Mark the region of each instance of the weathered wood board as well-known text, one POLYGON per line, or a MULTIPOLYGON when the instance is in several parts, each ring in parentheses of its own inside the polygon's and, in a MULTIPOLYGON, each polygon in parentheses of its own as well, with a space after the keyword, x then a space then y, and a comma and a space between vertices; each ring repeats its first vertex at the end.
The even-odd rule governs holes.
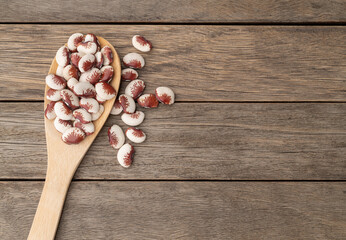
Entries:
MULTIPOLYGON (((111 116, 87 153, 76 174, 75 179, 211 179, 274 180, 345 180, 346 172, 346 105, 341 103, 183 103, 177 103, 171 106, 161 106, 157 109, 142 109, 146 115, 146 119, 140 126, 148 136, 144 143, 134 145, 136 151, 135 160, 131 169, 123 169, 116 160, 116 150, 110 147, 108 142, 107 131, 112 124, 119 124, 125 131, 126 127, 119 116, 111 116)), ((0 103, 0 133, 0 166, 0 178, 44 179, 47 159, 43 121, 43 103, 0 103)))
POLYGON ((143 54, 146 61, 146 67, 139 72, 140 78, 146 82, 148 92, 153 92, 155 88, 162 85, 172 87, 177 95, 177 101, 346 101, 346 55, 345 51, 346 39, 346 27, 310 26, 210 26, 162 25, 154 26, 132 25, 74 25, 0 25, 0 100, 43 100, 45 77, 57 49, 67 41, 69 35, 75 32, 91 32, 104 37, 115 47, 121 57, 130 52, 136 51, 131 42, 131 37, 136 34, 144 35, 153 42, 153 52, 143 54))

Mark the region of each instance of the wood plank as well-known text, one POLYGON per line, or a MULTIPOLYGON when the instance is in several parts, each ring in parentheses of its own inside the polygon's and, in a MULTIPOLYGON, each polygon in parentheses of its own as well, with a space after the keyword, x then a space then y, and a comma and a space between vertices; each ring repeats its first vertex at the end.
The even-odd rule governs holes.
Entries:
POLYGON ((0 25, 0 100, 43 100, 44 79, 52 59, 59 46, 66 42, 69 35, 74 32, 93 32, 103 36, 113 44, 121 56, 135 50, 131 45, 131 37, 135 34, 141 34, 152 40, 154 48, 151 53, 143 54, 147 63, 145 68, 140 71, 140 77, 147 83, 147 92, 153 92, 157 86, 164 85, 172 87, 176 93, 178 101, 346 101, 346 55, 345 51, 346 39, 346 27, 301 26, 297 27, 280 26, 182 26, 96 25, 0 25))
MULTIPOLYGON (((124 169, 117 163, 115 150, 108 145, 107 131, 109 126, 117 124, 126 129, 119 116, 111 116, 87 153, 76 174, 75 179, 236 179, 269 180, 273 179, 290 180, 308 179, 323 180, 332 179, 336 180, 345 179, 346 173, 346 104, 328 103, 321 104, 305 103, 277 103, 273 104, 265 103, 193 103, 176 103, 170 107, 161 105, 158 109, 145 109, 146 119, 140 127, 149 135, 145 143, 135 145, 136 152, 134 164, 130 169, 124 169)), ((46 166, 46 151, 43 120, 43 103, 0 103, 0 150, 0 178, 5 179, 22 178, 29 179, 44 178, 46 166)))
POLYGON ((84 0, 71 1, 65 0, 54 2, 49 2, 42 0, 25 1, 21 0, 6 1, 2 0, 0 4, 2 11, 0 18, 0 22, 109 22, 149 22, 153 23, 162 22, 208 22, 217 23, 221 22, 225 23, 244 22, 337 22, 346 21, 346 5, 344 0, 333 0, 329 1, 317 0, 304 0, 306 1, 292 0, 288 1, 282 0, 245 0, 241 1, 231 0, 217 0, 205 1, 183 0, 166 1, 154 0, 140 1, 136 0, 132 1, 123 1, 119 0, 111 1, 96 1, 92 2, 84 0))
MULTIPOLYGON (((290 239, 343 239, 346 234, 346 207, 345 203, 346 183, 306 183, 234 182, 73 182, 69 191, 59 227, 57 233, 56 239, 200 239, 259 239, 290 239)), ((39 182, 0 182, 0 190, 1 194, 0 203, 0 236, 1 240, 20 239, 26 239, 43 184, 39 182)))

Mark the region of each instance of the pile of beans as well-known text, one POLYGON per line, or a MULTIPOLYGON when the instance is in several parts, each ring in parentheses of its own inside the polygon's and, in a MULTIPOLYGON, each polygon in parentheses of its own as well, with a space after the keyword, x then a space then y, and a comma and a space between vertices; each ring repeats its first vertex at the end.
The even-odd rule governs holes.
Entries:
MULTIPOLYGON (((85 137, 94 133, 94 126, 93 122, 101 116, 104 110, 103 103, 115 97, 116 93, 115 89, 109 84, 113 77, 114 69, 110 64, 114 61, 110 47, 106 46, 101 49, 97 37, 93 34, 84 35, 80 33, 75 33, 68 38, 67 47, 63 46, 57 51, 56 60, 59 65, 55 74, 49 74, 46 78, 46 83, 50 88, 45 95, 50 102, 47 106, 45 112, 46 119, 54 120, 54 126, 62 135, 62 140, 68 144, 76 144, 82 141, 85 137)), ((142 108, 157 108, 160 102, 167 105, 173 104, 175 99, 175 93, 168 87, 157 87, 154 93, 148 93, 144 94, 145 84, 143 80, 138 79, 139 74, 136 70, 142 69, 145 65, 145 60, 139 53, 127 53, 123 58, 123 64, 126 68, 122 70, 121 77, 123 81, 129 81, 124 93, 118 96, 111 111, 111 115, 119 115, 123 112, 121 118, 124 123, 129 126, 124 133, 120 126, 112 125, 108 130, 109 143, 113 148, 118 150, 117 159, 121 166, 127 168, 132 164, 134 153, 134 148, 130 143, 126 143, 125 135, 132 143, 141 143, 145 141, 146 135, 141 129, 137 128, 144 120, 145 116, 144 112, 136 110, 136 102, 142 108)), ((133 47, 142 52, 149 52, 152 48, 152 44, 142 36, 136 35, 132 39, 133 47)))
POLYGON ((68 144, 76 144, 81 142, 85 137, 94 133, 94 126, 93 121, 97 120, 102 114, 104 110, 103 103, 115 97, 116 93, 115 89, 109 84, 113 78, 114 68, 110 65, 113 61, 113 55, 110 47, 106 46, 101 49, 100 44, 97 38, 94 34, 87 34, 75 33, 69 37, 67 44, 58 49, 56 56, 58 67, 55 74, 49 74, 46 78, 46 83, 49 87, 46 96, 50 101, 45 110, 45 117, 50 120, 54 120, 54 125, 57 131, 62 132, 62 141, 68 144))
MULTIPOLYGON (((175 96, 173 91, 167 87, 160 87, 156 88, 155 94, 151 93, 143 94, 145 87, 145 81, 138 79, 139 73, 134 69, 141 70, 145 65, 145 60, 139 53, 128 53, 123 58, 123 64, 126 68, 122 70, 122 81, 130 81, 126 87, 124 94, 119 95, 118 99, 116 100, 111 112, 112 115, 118 115, 123 112, 121 118, 124 123, 129 126, 124 133, 120 126, 116 125, 111 126, 108 130, 108 136, 110 145, 115 149, 118 149, 117 159, 121 166, 126 168, 130 166, 133 160, 134 148, 130 143, 126 143, 125 135, 132 143, 142 143, 146 138, 146 134, 140 129, 135 127, 138 126, 144 121, 145 115, 142 111, 136 111, 136 100, 140 107, 147 108, 157 108, 160 102, 169 105, 174 103, 175 96)), ((132 45, 138 50, 142 52, 149 52, 152 48, 152 44, 142 36, 136 35, 132 38, 132 45)))

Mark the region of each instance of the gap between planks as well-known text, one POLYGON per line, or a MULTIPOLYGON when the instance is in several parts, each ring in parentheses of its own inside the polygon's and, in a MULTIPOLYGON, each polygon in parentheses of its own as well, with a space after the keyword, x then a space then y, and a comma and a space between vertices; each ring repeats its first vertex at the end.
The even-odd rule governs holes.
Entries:
MULTIPOLYGON (((233 100, 227 101, 209 101, 211 100, 203 101, 190 101, 186 100, 184 101, 175 101, 175 103, 238 103, 236 104, 241 103, 267 103, 269 104, 274 103, 272 104, 279 103, 312 103, 317 104, 322 103, 320 104, 327 103, 346 103, 346 101, 231 101, 233 100)), ((42 103, 45 101, 43 100, 0 100, 0 103, 20 103, 24 102, 33 103, 42 103)))
MULTIPOLYGON (((267 183, 281 182, 285 183, 286 182, 296 183, 305 182, 319 183, 324 182, 346 182, 346 180, 291 180, 276 180, 272 179, 266 180, 257 180, 253 179, 245 180, 239 180, 207 179, 73 179, 72 182, 235 182, 233 183, 240 182, 265 182, 263 183, 269 182, 267 183)), ((0 182, 41 182, 46 180, 44 178, 30 179, 26 179, 22 178, 20 179, 2 178, 4 179, 0 179, 0 182)))
POLYGON ((198 25, 215 26, 219 26, 217 25, 224 26, 342 26, 346 25, 346 22, 235 22, 231 23, 223 22, 178 22, 180 23, 174 22, 0 22, 0 24, 9 24, 9 25, 13 24, 34 25, 34 24, 41 25, 76 25, 80 24, 87 25, 168 25, 176 25, 185 26, 183 25, 192 26, 198 25))

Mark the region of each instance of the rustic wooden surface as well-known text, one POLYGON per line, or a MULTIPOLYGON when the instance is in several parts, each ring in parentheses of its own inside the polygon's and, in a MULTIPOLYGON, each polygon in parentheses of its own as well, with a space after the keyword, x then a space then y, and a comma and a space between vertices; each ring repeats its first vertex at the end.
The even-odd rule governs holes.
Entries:
POLYGON ((147 82, 147 91, 153 91, 159 85, 170 85, 176 92, 178 101, 346 101, 346 55, 345 51, 346 39, 346 27, 312 26, 180 26, 102 25, 79 25, 0 25, 0 96, 0 100, 43 100, 44 78, 57 49, 67 41, 69 35, 75 32, 91 32, 103 36, 114 45, 121 56, 135 50, 131 45, 131 37, 136 33, 142 34, 152 40, 154 47, 152 52, 143 54, 147 62, 146 67, 140 71, 140 78, 147 82))
POLYGON ((52 2, 41 0, 26 1, 18 0, 7 1, 0 0, 0 8, 2 11, 0 17, 0 22, 109 22, 119 22, 170 23, 174 22, 183 23, 210 22, 214 23, 257 22, 346 22, 346 4, 344 0, 331 0, 327 1, 323 0, 250 0, 210 0, 206 1, 190 0, 147 0, 121 1, 123 0, 107 1, 93 1, 91 6, 90 1, 84 0, 71 1, 67 0, 52 2))
MULTIPOLYGON (((59 230, 56 239, 93 239, 226 239, 258 239, 344 239, 346 232, 345 224, 346 218, 345 192, 345 183, 312 183, 232 182, 135 182, 76 182, 72 183, 63 213, 59 230)), ((0 190, 3 194, 0 199, 0 220, 2 235, 2 240, 13 239, 25 239, 41 192, 42 182, 6 182, 0 184, 0 190)))
MULTIPOLYGON (((330 180, 334 179, 345 180, 346 172, 346 113, 345 104, 337 103, 233 103, 177 103, 172 106, 161 106, 157 109, 142 109, 146 114, 146 119, 140 127, 148 134, 148 140, 141 144, 135 144, 136 150, 135 160, 132 169, 123 169, 116 161, 116 151, 108 145, 107 128, 113 124, 119 124, 124 130, 127 126, 120 120, 120 116, 111 116, 89 150, 76 174, 75 179, 195 179, 272 180, 330 180)), ((44 179, 47 160, 42 108, 43 103, 0 103, 0 132, 0 149, 3 149, 0 156, 0 179, 8 179, 14 177, 24 179, 44 179), (25 122, 21 117, 25 112, 25 122)))
POLYGON ((140 71, 140 78, 146 82, 148 93, 162 85, 172 87, 176 94, 177 103, 172 106, 162 106, 154 110, 144 110, 147 118, 140 127, 148 134, 146 143, 137 144, 134 165, 128 169, 121 168, 116 161, 116 153, 107 143, 106 128, 115 123, 125 127, 118 116, 112 116, 87 154, 76 174, 68 195, 56 239, 245 239, 344 239, 346 235, 345 201, 346 187, 346 51, 346 2, 342 0, 291 0, 235 1, 231 0, 211 1, 180 0, 168 1, 94 1, 92 8, 85 0, 48 2, 41 0, 28 1, 18 0, 10 1, 0 0, 0 240, 26 239, 42 189, 47 157, 44 136, 43 111, 44 78, 57 49, 75 32, 92 32, 104 37, 113 44, 121 56, 136 49, 130 46, 133 34, 142 34, 153 42, 153 52, 143 54, 146 60, 146 67, 140 71))

